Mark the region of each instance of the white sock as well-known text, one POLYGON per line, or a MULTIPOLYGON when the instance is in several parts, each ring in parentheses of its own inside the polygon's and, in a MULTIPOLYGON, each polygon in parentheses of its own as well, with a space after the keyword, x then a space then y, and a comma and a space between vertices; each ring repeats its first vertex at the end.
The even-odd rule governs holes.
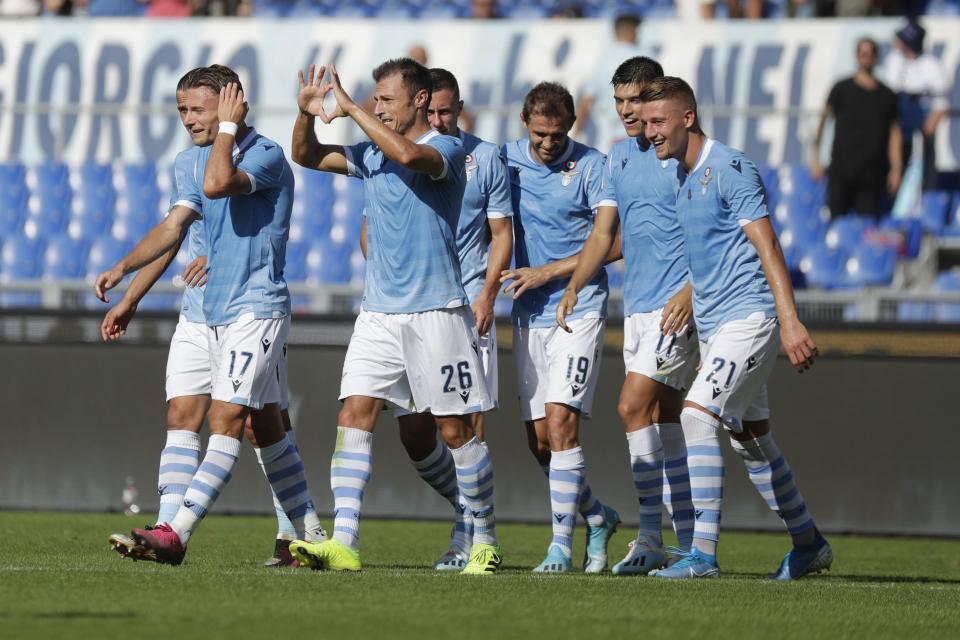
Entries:
POLYGON ((692 546, 708 556, 715 558, 719 535, 725 469, 718 438, 718 433, 721 426, 719 421, 703 411, 689 407, 682 410, 681 421, 687 446, 691 493, 695 519, 692 546))
POLYGON ((626 434, 630 456, 633 481, 639 505, 639 522, 638 537, 643 536, 662 545, 662 507, 663 485, 663 448, 657 429, 651 425, 626 434))
POLYGON ((240 441, 227 436, 214 434, 209 437, 206 453, 184 496, 183 504, 169 524, 178 534, 185 545, 193 532, 207 513, 231 477, 240 452, 240 441))
POLYGON ((336 447, 331 462, 331 482, 335 503, 335 511, 333 539, 353 548, 359 548, 359 522, 365 486, 369 481, 372 470, 372 433, 355 428, 338 426, 336 447))
POLYGON ((199 434, 186 430, 167 430, 165 446, 161 453, 158 478, 158 493, 160 497, 160 506, 157 518, 157 525, 173 519, 182 504, 184 495, 200 464, 201 443, 199 434))
POLYGON ((472 519, 458 490, 456 466, 452 455, 449 449, 444 443, 438 442, 433 452, 421 461, 412 461, 420 477, 438 493, 451 503, 455 511, 456 519, 452 543, 464 551, 469 552, 472 542, 472 532, 473 526, 472 519))
POLYGON ((458 483, 461 496, 471 514, 474 528, 473 535, 473 543, 497 545, 494 510, 494 484, 493 468, 486 448, 474 437, 461 447, 449 450, 455 462, 458 483))
POLYGON ((550 546, 557 546, 568 559, 572 556, 572 537, 576 522, 577 509, 585 481, 585 462, 581 446, 569 450, 552 452, 549 478, 552 519, 551 523, 553 535, 550 546))
POLYGON ((280 503, 282 510, 298 535, 303 535, 305 540, 312 541, 322 537, 322 530, 309 491, 301 458, 295 445, 286 436, 272 445, 260 448, 257 452, 276 501, 280 503), (312 515, 310 524, 306 520, 312 515))
POLYGON ((691 499, 690 479, 687 461, 687 450, 681 423, 663 423, 657 425, 664 451, 664 476, 663 501, 672 520, 674 531, 677 536, 679 547, 684 550, 689 550, 692 542, 694 526, 694 511, 691 499))

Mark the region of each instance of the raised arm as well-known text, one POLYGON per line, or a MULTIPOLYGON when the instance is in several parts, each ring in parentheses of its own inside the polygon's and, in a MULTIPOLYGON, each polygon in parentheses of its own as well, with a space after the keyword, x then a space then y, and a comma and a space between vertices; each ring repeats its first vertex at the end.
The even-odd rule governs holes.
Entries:
POLYGON ((792 287, 782 251, 769 217, 764 217, 744 225, 742 229, 756 249, 774 298, 777 314, 781 327, 782 347, 793 365, 799 373, 809 369, 818 353, 816 345, 798 316, 792 287))
POLYGON ((247 174, 235 166, 233 159, 233 150, 238 130, 245 118, 248 110, 243 94, 235 83, 230 83, 220 91, 218 111, 220 126, 219 132, 215 139, 206 167, 203 183, 204 194, 209 198, 213 199, 250 194, 252 184, 247 174))
POLYGON ((305 168, 342 174, 348 174, 348 164, 344 148, 340 145, 328 145, 319 142, 315 130, 316 118, 320 117, 322 121, 329 122, 323 108, 323 101, 327 92, 321 82, 326 69, 322 66, 318 70, 311 63, 306 82, 302 70, 298 72, 300 91, 298 97, 298 114, 294 125, 291 152, 292 160, 305 168))

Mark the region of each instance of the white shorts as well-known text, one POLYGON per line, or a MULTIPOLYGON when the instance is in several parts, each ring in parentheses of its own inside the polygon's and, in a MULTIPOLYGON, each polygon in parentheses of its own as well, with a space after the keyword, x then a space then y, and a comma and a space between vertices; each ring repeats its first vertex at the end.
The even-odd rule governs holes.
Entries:
POLYGON ((723 325, 704 343, 700 344, 701 366, 686 399, 697 404, 718 415, 726 428, 735 432, 742 432, 741 420, 754 421, 768 419, 770 414, 766 384, 776 360, 780 346, 779 323, 775 318, 767 318, 758 311, 744 320, 733 321, 723 325))
POLYGON ((666 335, 661 332, 660 325, 662 314, 662 308, 651 312, 631 314, 624 321, 624 339, 623 354, 626 372, 639 374, 678 390, 683 390, 688 388, 694 376, 699 356, 699 345, 695 327, 691 325, 683 328, 679 333, 666 335))
POLYGON ((213 384, 212 399, 259 409, 268 404, 280 402, 281 397, 278 366, 282 360, 283 346, 287 340, 290 324, 290 316, 274 319, 255 319, 252 314, 244 314, 233 324, 208 328, 208 337, 213 384))
POLYGON ((360 310, 345 358, 341 383, 340 400, 353 396, 381 398, 409 412, 430 412, 435 415, 464 415, 491 409, 493 405, 488 394, 479 353, 479 342, 472 312, 467 305, 453 309, 444 309, 415 313, 389 314, 360 310))
POLYGON ((205 323, 190 322, 181 316, 171 340, 166 369, 166 399, 168 403, 172 398, 188 396, 211 395, 211 374, 207 327, 205 323))
POLYGON ((546 417, 546 403, 563 404, 577 410, 585 416, 589 416, 598 378, 603 348, 604 319, 576 319, 566 323, 574 332, 568 333, 559 327, 529 328, 513 327, 513 350, 519 388, 520 411, 523 421, 539 420, 546 417))

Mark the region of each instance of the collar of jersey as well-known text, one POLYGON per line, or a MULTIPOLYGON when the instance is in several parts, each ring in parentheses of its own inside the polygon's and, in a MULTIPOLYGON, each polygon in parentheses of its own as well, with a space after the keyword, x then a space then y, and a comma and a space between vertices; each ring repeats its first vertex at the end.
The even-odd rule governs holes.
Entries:
POLYGON ((424 144, 433 138, 441 134, 436 130, 432 128, 425 133, 416 140, 415 139, 415 144, 424 144))
POLYGON ((706 160, 712 148, 713 144, 713 139, 707 138, 703 147, 700 153, 696 164, 690 174, 691 175, 700 169, 700 168, 706 160))
POLYGON ((562 155, 555 161, 549 164, 543 165, 532 156, 531 149, 531 144, 529 138, 525 138, 522 142, 526 156, 531 163, 536 166, 541 166, 549 170, 561 165, 569 159, 573 152, 575 144, 574 140, 572 138, 568 138, 567 145, 562 155))
POLYGON ((232 154, 233 158, 243 152, 251 146, 256 135, 256 130, 252 127, 248 127, 247 133, 242 140, 236 141, 235 142, 232 154))

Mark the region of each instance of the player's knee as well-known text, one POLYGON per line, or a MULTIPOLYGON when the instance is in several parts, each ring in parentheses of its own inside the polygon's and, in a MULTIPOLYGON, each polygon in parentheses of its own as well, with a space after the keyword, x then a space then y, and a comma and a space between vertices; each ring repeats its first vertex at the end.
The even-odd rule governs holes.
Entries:
POLYGON ((631 427, 636 426, 645 426, 651 424, 656 407, 656 402, 654 398, 649 398, 630 396, 627 397, 621 396, 617 409, 620 417, 624 424, 631 427))
POLYGON ((185 404, 173 402, 168 404, 167 413, 167 426, 169 430, 186 430, 194 432, 199 432, 204 416, 202 411, 198 411, 194 408, 185 404))
POLYGON ((208 417, 210 428, 212 434, 223 435, 240 439, 244 430, 244 424, 247 420, 248 411, 244 411, 245 407, 224 402, 214 402, 209 410, 208 417))
POLYGON ((427 430, 419 427, 421 426, 401 418, 399 421, 399 433, 401 442, 407 452, 408 456, 413 460, 423 460, 433 452, 437 446, 436 427, 431 425, 431 429, 427 430))
POLYGON ((578 416, 575 414, 571 415, 558 415, 548 416, 547 423, 547 431, 549 439, 550 448, 552 451, 565 450, 579 446, 578 437, 578 416))

